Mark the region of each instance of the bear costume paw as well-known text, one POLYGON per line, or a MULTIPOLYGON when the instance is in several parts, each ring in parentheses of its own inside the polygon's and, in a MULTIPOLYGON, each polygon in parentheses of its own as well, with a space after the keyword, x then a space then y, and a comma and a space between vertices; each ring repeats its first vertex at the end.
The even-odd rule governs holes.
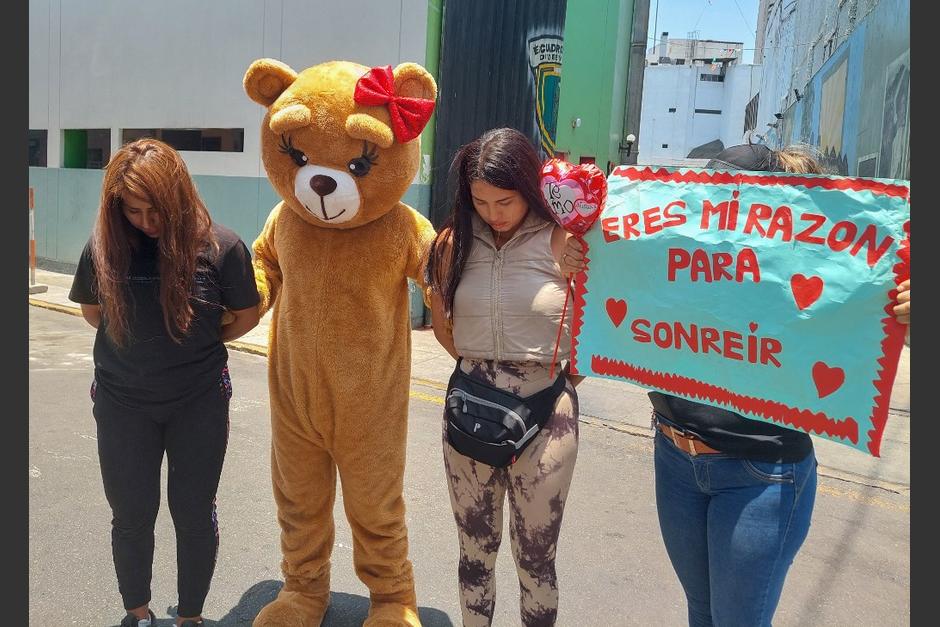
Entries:
POLYGON ((417 611, 413 608, 395 603, 372 603, 367 617, 363 624, 363 627, 421 627, 421 625, 417 611))
POLYGON ((252 623, 252 627, 320 627, 323 618, 329 605, 330 593, 312 595, 307 593, 281 590, 276 599, 264 607, 252 623))

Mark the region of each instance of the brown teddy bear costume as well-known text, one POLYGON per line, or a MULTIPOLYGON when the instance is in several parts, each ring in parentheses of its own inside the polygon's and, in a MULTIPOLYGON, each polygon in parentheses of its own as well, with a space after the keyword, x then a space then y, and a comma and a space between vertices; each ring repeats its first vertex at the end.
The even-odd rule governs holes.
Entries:
POLYGON ((256 277, 263 312, 274 305, 269 347, 269 381, 272 425, 272 478, 280 525, 285 585, 276 599, 261 611, 254 625, 318 627, 330 601, 330 557, 334 539, 333 510, 337 470, 342 483, 344 505, 354 538, 353 559, 357 575, 371 591, 368 626, 419 625, 404 515, 403 487, 410 374, 410 317, 408 277, 420 281, 434 230, 426 218, 400 201, 416 175, 420 158, 418 136, 432 113, 437 89, 430 73, 413 63, 371 69, 349 62, 326 62, 298 73, 279 61, 264 58, 251 64, 243 80, 248 97, 268 108, 261 130, 263 162, 270 181, 283 200, 275 206, 254 245, 256 277))

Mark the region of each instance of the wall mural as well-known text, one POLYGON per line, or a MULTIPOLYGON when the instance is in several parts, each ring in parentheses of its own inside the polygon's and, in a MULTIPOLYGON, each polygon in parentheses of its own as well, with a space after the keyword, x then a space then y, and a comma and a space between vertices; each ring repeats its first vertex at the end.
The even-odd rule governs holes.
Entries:
POLYGON ((844 55, 842 59, 823 81, 820 101, 819 148, 832 174, 848 175, 848 167, 843 145, 844 114, 846 105, 846 83, 848 62, 848 55, 844 55))
POLYGON ((882 139, 878 171, 881 178, 909 179, 909 127, 910 51, 907 50, 886 67, 883 117, 881 135, 882 139))

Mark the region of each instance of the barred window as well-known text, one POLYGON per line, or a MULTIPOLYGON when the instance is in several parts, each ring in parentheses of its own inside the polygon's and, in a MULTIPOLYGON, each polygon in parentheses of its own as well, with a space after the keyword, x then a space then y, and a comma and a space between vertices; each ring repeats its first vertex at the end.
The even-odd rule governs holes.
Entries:
POLYGON ((746 106, 744 124, 744 132, 755 129, 757 124, 757 117, 759 102, 759 93, 752 98, 746 106))

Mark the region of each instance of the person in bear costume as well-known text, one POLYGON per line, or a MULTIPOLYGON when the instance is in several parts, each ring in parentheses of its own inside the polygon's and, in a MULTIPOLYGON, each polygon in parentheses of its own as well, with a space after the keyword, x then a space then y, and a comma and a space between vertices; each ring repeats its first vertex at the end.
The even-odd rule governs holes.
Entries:
POLYGON ((284 588, 257 616, 254 626, 313 627, 320 625, 330 599, 330 557, 334 539, 333 509, 338 471, 345 510, 352 532, 355 572, 371 591, 367 627, 420 625, 408 548, 403 489, 409 391, 411 331, 408 277, 420 282, 434 230, 429 221, 401 200, 415 177, 420 159, 418 136, 431 115, 438 90, 431 74, 414 63, 372 68, 341 61, 322 63, 297 73, 281 61, 263 58, 250 64, 243 81, 248 97, 268 109, 261 126, 262 159, 269 179, 282 200, 273 209, 252 248, 262 313, 274 306, 269 342, 269 382, 272 429, 272 480, 280 527, 284 588))

